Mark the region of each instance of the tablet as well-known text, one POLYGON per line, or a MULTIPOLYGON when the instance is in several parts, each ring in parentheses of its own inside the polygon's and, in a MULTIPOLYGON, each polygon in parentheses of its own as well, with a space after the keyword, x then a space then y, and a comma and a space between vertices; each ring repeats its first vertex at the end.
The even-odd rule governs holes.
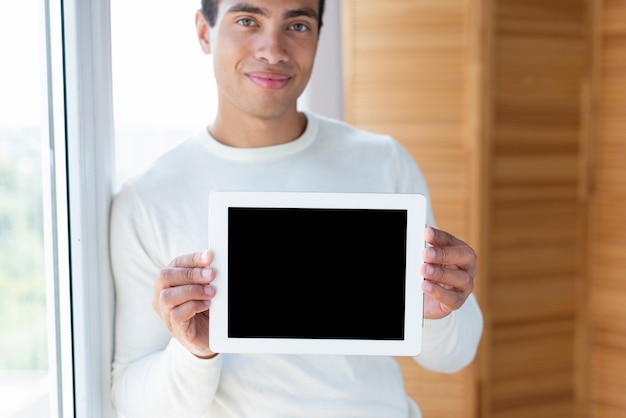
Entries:
POLYGON ((423 301, 421 267, 426 219, 426 198, 418 194, 283 192, 245 192, 215 191, 209 195, 209 247, 214 254, 216 296, 212 301, 209 321, 211 350, 218 353, 328 354, 416 356, 421 352, 423 317, 423 301))

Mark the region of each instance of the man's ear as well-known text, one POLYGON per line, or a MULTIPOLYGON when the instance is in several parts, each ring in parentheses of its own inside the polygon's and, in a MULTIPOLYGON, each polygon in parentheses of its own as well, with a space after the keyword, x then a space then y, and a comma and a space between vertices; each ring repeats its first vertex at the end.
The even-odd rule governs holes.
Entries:
POLYGON ((196 27, 198 39, 202 50, 205 54, 211 54, 210 41, 210 27, 204 15, 201 10, 197 10, 195 17, 196 27))

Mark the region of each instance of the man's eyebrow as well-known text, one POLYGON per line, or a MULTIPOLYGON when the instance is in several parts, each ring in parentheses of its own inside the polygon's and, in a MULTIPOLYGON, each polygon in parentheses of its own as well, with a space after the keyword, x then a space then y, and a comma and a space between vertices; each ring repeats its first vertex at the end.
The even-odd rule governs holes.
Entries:
POLYGON ((288 19, 296 17, 300 17, 302 16, 311 18, 319 21, 319 17, 317 12, 311 8, 299 8, 301 9, 297 9, 289 10, 284 13, 283 17, 284 19, 288 19))
MULTIPOLYGON (((227 13, 236 13, 241 12, 253 14, 258 15, 265 17, 269 17, 271 13, 268 9, 255 6, 242 2, 243 3, 238 3, 232 6, 228 9, 227 13)), ((314 9, 306 7, 307 8, 301 8, 289 10, 284 13, 283 16, 284 19, 288 19, 302 16, 311 18, 315 20, 319 20, 318 13, 314 9)))
POLYGON ((227 13, 233 13, 242 12, 259 15, 266 17, 270 15, 270 13, 268 9, 258 7, 250 5, 246 3, 237 3, 228 9, 227 13))

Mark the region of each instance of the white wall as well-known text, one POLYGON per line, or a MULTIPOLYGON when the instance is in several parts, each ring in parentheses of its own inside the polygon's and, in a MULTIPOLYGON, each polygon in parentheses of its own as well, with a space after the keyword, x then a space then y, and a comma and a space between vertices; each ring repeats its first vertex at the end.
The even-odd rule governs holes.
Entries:
POLYGON ((326 0, 324 19, 315 66, 310 83, 299 100, 300 108, 310 110, 319 114, 343 120, 343 100, 341 30, 341 0, 326 0))

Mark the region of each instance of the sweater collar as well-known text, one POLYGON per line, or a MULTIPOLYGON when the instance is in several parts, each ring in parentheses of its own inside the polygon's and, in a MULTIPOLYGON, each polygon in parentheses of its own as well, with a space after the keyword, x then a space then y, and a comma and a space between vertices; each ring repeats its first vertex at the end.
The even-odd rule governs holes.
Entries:
POLYGON ((263 162, 285 158, 298 153, 310 146, 315 140, 318 130, 319 121, 311 112, 303 112, 307 119, 307 125, 304 132, 297 138, 292 141, 282 144, 263 147, 247 148, 239 148, 226 145, 219 142, 211 136, 208 129, 204 129, 199 136, 201 143, 213 154, 224 159, 234 161, 252 163, 263 162))

